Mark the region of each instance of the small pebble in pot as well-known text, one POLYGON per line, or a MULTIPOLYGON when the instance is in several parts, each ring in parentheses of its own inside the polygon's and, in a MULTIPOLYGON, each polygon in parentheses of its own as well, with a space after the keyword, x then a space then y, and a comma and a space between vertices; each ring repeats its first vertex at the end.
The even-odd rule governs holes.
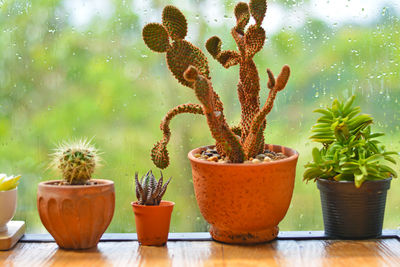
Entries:
POLYGON ((266 156, 263 161, 265 162, 269 162, 273 160, 270 158, 270 157, 266 156))
POLYGON ((254 159, 253 158, 252 163, 259 163, 262 162, 258 159, 254 159))
POLYGON ((214 156, 213 156, 211 157, 210 157, 206 160, 211 161, 217 162, 218 161, 218 157, 214 156))
POLYGON ((197 153, 195 154, 194 155, 195 158, 200 158, 201 156, 201 154, 197 153))
POLYGON ((261 161, 267 156, 264 154, 260 154, 256 156, 256 159, 261 160, 261 161))
POLYGON ((252 163, 252 161, 248 160, 247 160, 243 162, 246 164, 247 163, 252 163))

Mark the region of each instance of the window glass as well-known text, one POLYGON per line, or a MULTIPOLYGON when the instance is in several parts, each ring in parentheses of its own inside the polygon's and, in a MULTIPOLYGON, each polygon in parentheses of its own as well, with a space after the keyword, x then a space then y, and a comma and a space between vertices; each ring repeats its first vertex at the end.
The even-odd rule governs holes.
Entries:
MULTIPOLYGON (((150 149, 161 136, 158 124, 169 109, 179 104, 197 101, 192 91, 178 83, 170 74, 165 64, 164 55, 151 52, 142 42, 141 29, 147 22, 160 22, 162 8, 172 2, 164 0, 129 1, 93 0, 66 0, 22 1, 0 1, 0 172, 11 174, 22 174, 16 219, 26 220, 29 233, 44 232, 36 208, 36 188, 40 181, 59 178, 59 173, 48 168, 49 159, 48 155, 58 142, 66 139, 84 137, 92 138, 103 153, 103 166, 97 169, 94 177, 114 180, 116 188, 116 211, 108 232, 134 232, 134 218, 130 204, 135 198, 132 180, 136 171, 143 175, 149 168, 157 172, 150 159, 150 149)), ((302 182, 303 165, 311 158, 311 148, 319 145, 309 141, 310 129, 318 116, 311 110, 329 104, 335 97, 346 98, 352 94, 357 95, 357 101, 365 113, 372 114, 375 119, 374 130, 385 132, 384 142, 390 149, 400 151, 400 51, 400 3, 396 0, 366 0, 306 1, 270 1, 263 26, 267 33, 267 41, 263 50, 255 56, 261 80, 261 102, 267 98, 267 67, 277 73, 283 64, 290 64, 292 75, 286 89, 279 93, 265 132, 267 142, 292 147, 300 152, 293 200, 287 215, 280 225, 281 230, 319 230, 323 228, 319 194, 315 184, 302 182)), ((163 176, 174 177, 164 198, 176 202, 171 225, 171 232, 207 231, 207 226, 196 205, 187 153, 193 148, 214 143, 203 116, 182 115, 171 122, 172 135, 169 147, 171 163, 163 176)), ((205 51, 204 43, 210 36, 217 35, 223 40, 224 49, 236 49, 229 31, 235 23, 233 12, 236 0, 213 0, 179 1, 171 1, 182 10, 189 23, 188 39, 205 51)), ((229 122, 233 125, 240 120, 240 107, 236 91, 238 68, 224 69, 207 52, 214 87, 223 100, 229 122)), ((400 223, 400 189, 395 179, 389 192, 384 228, 396 228, 400 223)))

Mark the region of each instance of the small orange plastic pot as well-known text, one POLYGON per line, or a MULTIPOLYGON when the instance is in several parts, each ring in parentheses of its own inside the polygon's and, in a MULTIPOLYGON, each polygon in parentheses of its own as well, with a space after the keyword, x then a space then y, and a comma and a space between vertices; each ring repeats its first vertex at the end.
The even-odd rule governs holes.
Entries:
POLYGON ((208 147, 197 148, 189 152, 188 157, 191 163, 195 194, 201 212, 206 221, 211 225, 210 234, 215 240, 227 243, 246 244, 262 243, 276 238, 279 230, 278 224, 285 216, 291 201, 294 185, 298 155, 296 151, 286 147, 275 145, 266 145, 266 149, 276 152, 281 152, 289 157, 276 161, 256 163, 242 163, 236 164, 211 162, 196 158, 195 154, 200 153, 208 147))
POLYGON ((175 203, 170 201, 161 201, 160 206, 152 206, 140 205, 136 202, 131 202, 135 216, 136 229, 139 243, 146 246, 162 246, 167 242, 168 238, 171 216, 175 203))

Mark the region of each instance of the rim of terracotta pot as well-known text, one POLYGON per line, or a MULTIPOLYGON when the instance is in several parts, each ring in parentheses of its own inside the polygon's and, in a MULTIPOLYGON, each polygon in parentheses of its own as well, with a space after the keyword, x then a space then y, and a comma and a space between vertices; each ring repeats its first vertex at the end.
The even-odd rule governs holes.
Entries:
MULTIPOLYGON (((271 144, 265 144, 265 145, 268 149, 277 148, 284 148, 280 150, 283 151, 291 152, 293 154, 292 155, 286 158, 273 161, 256 163, 221 163, 199 159, 195 157, 194 156, 194 152, 198 150, 204 150, 208 148, 213 148, 216 146, 214 145, 204 146, 196 148, 192 150, 188 153, 188 158, 192 161, 198 163, 207 165, 222 166, 230 166, 234 167, 253 166, 270 165, 279 164, 285 162, 293 161, 294 159, 298 158, 299 154, 297 151, 291 148, 279 145, 271 144)), ((285 155, 288 153, 284 153, 285 155)))
POLYGON ((103 187, 111 185, 115 184, 114 183, 113 181, 105 179, 92 179, 90 180, 96 182, 99 184, 83 185, 61 185, 55 184, 64 181, 62 180, 54 180, 44 181, 39 183, 39 186, 46 188, 58 188, 74 190, 81 190, 85 188, 98 187, 103 187))
POLYGON ((145 208, 156 209, 162 207, 167 207, 174 206, 175 204, 175 202, 170 201, 162 200, 160 204, 160 205, 155 206, 147 205, 142 205, 138 204, 138 201, 131 202, 131 205, 134 207, 141 208, 145 208))

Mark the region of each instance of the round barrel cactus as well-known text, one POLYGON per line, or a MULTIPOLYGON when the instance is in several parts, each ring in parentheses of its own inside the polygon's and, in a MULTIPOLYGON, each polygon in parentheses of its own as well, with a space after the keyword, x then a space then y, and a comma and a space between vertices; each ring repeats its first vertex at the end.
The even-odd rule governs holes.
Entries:
POLYGON ((66 184, 77 185, 83 185, 88 184, 90 180, 95 168, 98 164, 100 160, 98 150, 91 144, 91 140, 84 139, 74 140, 75 141, 65 142, 61 143, 55 150, 55 151, 52 155, 53 160, 52 162, 52 166, 60 170, 62 174, 63 179, 66 184))

